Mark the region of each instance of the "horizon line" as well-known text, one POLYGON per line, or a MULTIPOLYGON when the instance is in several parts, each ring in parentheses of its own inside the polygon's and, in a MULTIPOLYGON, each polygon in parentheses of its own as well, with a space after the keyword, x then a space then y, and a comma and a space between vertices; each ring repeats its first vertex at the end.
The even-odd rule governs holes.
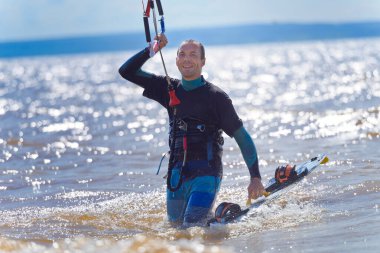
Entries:
MULTIPOLYGON (((328 22, 281 22, 273 21, 269 22, 251 23, 246 23, 226 25, 219 25, 199 27, 199 26, 192 27, 178 28, 174 28, 169 32, 182 32, 198 30, 216 29, 223 28, 243 27, 250 26, 272 26, 277 25, 282 26, 286 26, 290 25, 295 26, 302 26, 325 25, 329 25, 334 26, 339 25, 372 24, 380 24, 380 20, 370 20, 366 21, 350 21, 328 22)), ((40 37, 28 38, 20 39, 0 40, 0 44, 13 44, 29 42, 54 41, 75 39, 88 38, 96 38, 112 36, 129 35, 135 35, 143 33, 143 26, 141 31, 136 30, 115 32, 106 33, 102 33, 78 34, 71 34, 54 36, 46 37, 40 37)))

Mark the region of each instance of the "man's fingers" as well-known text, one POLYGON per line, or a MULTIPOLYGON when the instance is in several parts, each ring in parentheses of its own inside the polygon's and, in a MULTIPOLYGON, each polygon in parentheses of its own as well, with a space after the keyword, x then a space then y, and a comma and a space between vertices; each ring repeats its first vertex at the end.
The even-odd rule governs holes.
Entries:
POLYGON ((162 34, 159 35, 154 37, 156 38, 154 38, 157 42, 158 40, 158 46, 160 49, 164 48, 167 44, 168 42, 166 36, 165 36, 162 34))
POLYGON ((157 37, 156 35, 154 39, 159 41, 162 42, 167 43, 167 39, 165 35, 163 34, 159 34, 157 37))
POLYGON ((249 192, 249 194, 248 198, 253 199, 255 199, 261 196, 266 196, 269 194, 264 190, 266 189, 260 189, 258 190, 249 192))
POLYGON ((166 46, 167 42, 163 41, 160 41, 160 46, 162 47, 166 46))
POLYGON ((258 196, 259 195, 255 192, 251 191, 249 194, 248 198, 251 199, 256 199, 258 196))

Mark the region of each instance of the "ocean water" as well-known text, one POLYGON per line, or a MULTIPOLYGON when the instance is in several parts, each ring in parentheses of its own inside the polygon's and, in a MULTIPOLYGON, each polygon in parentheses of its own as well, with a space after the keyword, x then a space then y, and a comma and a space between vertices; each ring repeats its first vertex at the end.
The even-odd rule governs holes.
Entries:
MULTIPOLYGON (((170 42, 167 46, 176 48, 183 40, 190 38, 196 39, 209 46, 222 45, 233 45, 253 43, 260 43, 292 41, 300 41, 363 38, 380 37, 380 22, 373 22, 343 23, 312 23, 308 24, 286 23, 253 24, 239 25, 234 25, 219 27, 208 27, 173 30, 169 28, 166 32, 167 37, 170 38, 170 42)), ((138 50, 145 41, 145 34, 143 28, 140 32, 131 33, 111 34, 62 38, 38 39, 27 41, 0 41, 0 58, 24 57, 50 55, 104 52, 127 50, 138 50)), ((153 32, 153 24, 151 24, 151 32, 153 32)), ((170 19, 166 20, 170 23, 170 19)))
MULTIPOLYGON (((167 151, 168 123, 166 112, 160 105, 141 96, 142 89, 122 79, 117 72, 119 66, 136 52, 131 51, 63 56, 0 59, 0 252, 292 252, 378 252, 380 221, 380 39, 370 39, 216 46, 206 47, 207 61, 203 76, 229 93, 237 111, 254 140, 259 154, 259 162, 264 183, 273 176, 274 170, 280 164, 301 162, 319 153, 327 153, 331 160, 282 197, 251 212, 241 222, 212 228, 194 227, 184 230, 170 227, 166 219, 164 171, 155 175, 161 155, 167 151)), ((224 155, 224 178, 217 202, 232 201, 244 206, 248 181, 248 172, 236 143, 227 136, 224 155)), ((170 75, 179 77, 175 64, 175 49, 165 49, 163 53, 170 75)), ((164 73, 159 57, 155 57, 144 66, 145 70, 157 73, 164 73)))

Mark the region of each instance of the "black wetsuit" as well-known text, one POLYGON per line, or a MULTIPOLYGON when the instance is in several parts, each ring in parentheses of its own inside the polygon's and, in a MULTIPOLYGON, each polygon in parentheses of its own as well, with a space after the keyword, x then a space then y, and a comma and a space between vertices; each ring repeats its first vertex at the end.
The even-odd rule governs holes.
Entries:
MULTIPOLYGON (((242 121, 238 116, 232 104, 231 100, 226 93, 216 86, 209 82, 203 79, 204 85, 191 91, 186 91, 181 84, 181 80, 172 78, 169 80, 175 88, 176 94, 181 103, 177 107, 177 118, 181 119, 190 118, 197 119, 209 125, 214 125, 217 129, 221 129, 228 135, 232 137, 235 131, 239 129, 242 125, 242 121)), ((134 56, 121 66, 119 71, 122 77, 144 88, 143 96, 155 100, 167 109, 171 121, 173 117, 172 109, 169 106, 169 98, 166 77, 148 73, 141 70, 142 65, 150 58, 148 49, 145 49, 134 56)), ((212 174, 221 176, 221 167, 218 166, 212 174)), ((221 157, 217 156, 214 158, 219 160, 214 163, 221 166, 221 157)))

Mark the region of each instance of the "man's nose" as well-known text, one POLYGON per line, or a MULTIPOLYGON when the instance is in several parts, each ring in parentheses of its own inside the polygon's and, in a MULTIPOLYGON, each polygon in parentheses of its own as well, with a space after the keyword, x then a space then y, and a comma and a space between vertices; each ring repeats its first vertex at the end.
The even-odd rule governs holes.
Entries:
POLYGON ((189 55, 184 55, 184 56, 183 60, 186 61, 187 61, 191 58, 190 57, 189 55))

